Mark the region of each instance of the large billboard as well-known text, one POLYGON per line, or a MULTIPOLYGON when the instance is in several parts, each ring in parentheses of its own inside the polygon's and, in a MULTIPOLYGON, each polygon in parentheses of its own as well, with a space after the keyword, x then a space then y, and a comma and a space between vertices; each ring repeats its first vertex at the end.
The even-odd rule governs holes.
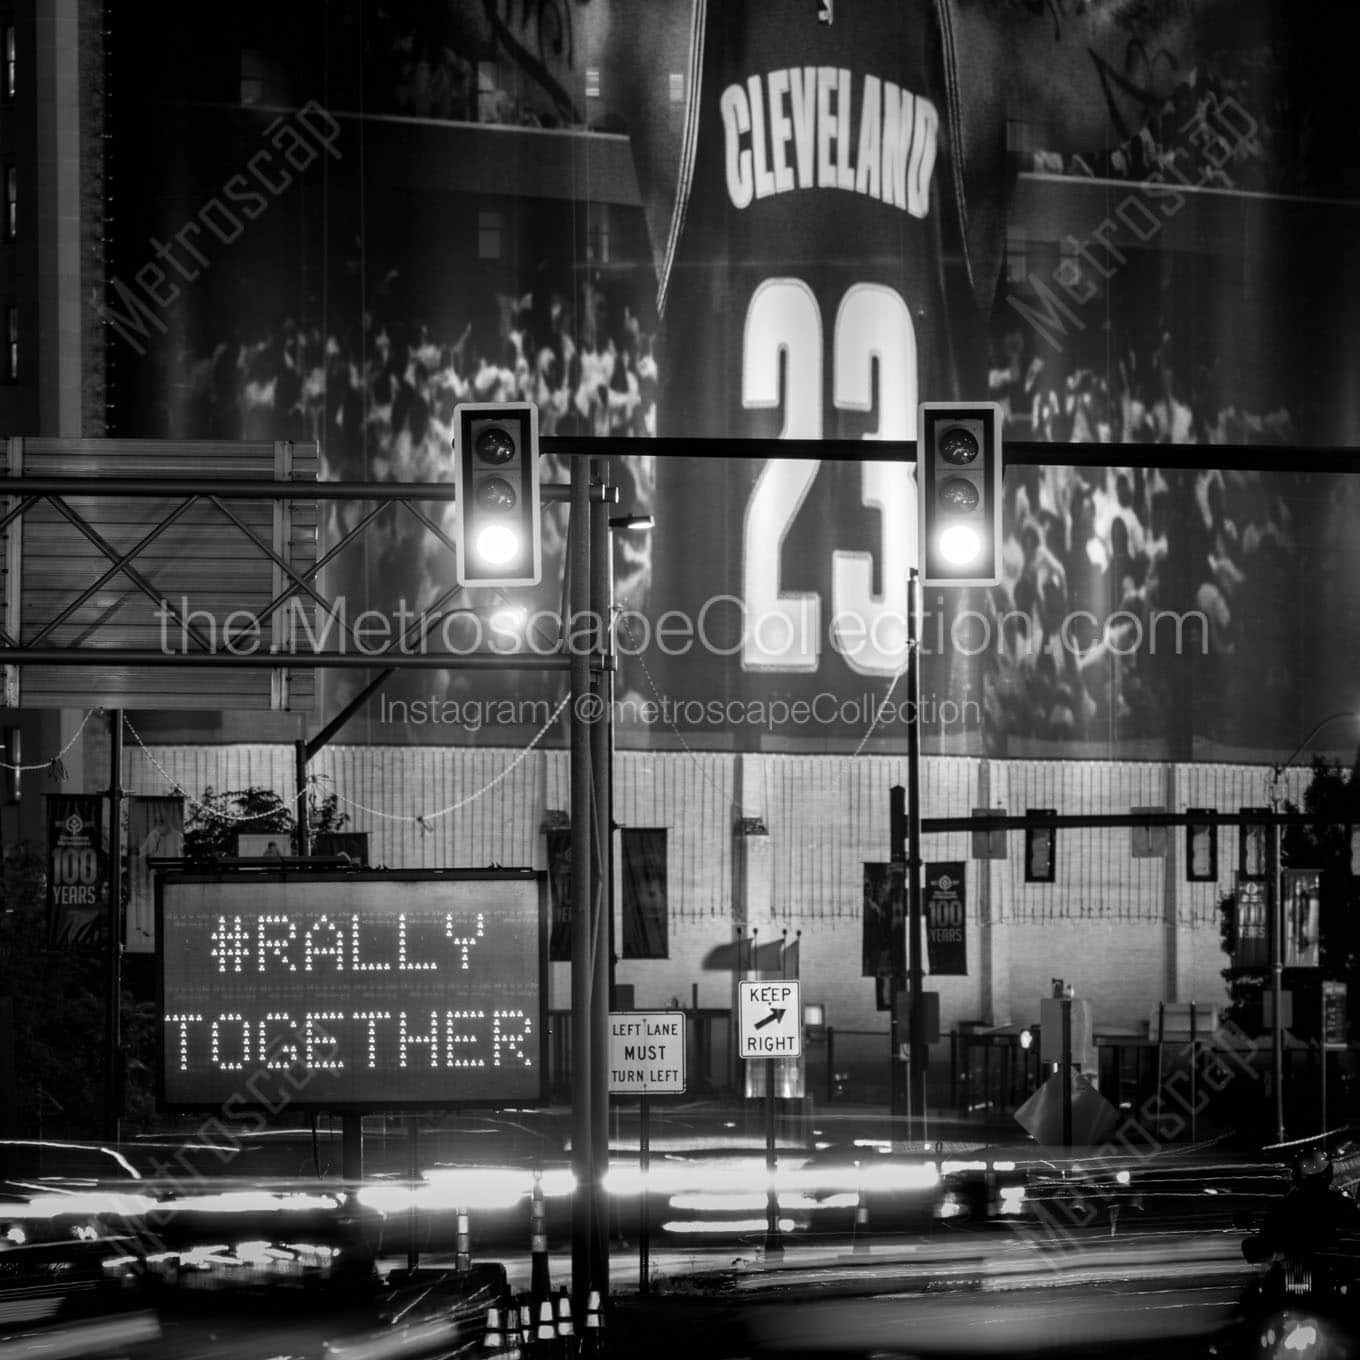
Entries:
MULTIPOLYGON (((135 157, 140 176, 114 179, 115 236, 105 317, 116 434, 318 441, 329 477, 451 481, 453 408, 459 400, 532 400, 544 434, 627 436, 637 451, 612 463, 622 509, 654 512, 657 527, 614 534, 621 650, 619 738, 622 745, 811 751, 898 750, 907 716, 902 671, 906 566, 914 554, 915 484, 909 465, 742 457, 743 439, 911 439, 919 400, 998 400, 1010 440, 1168 445, 1164 469, 1120 465, 1012 467, 1007 475, 1003 586, 927 597, 920 712, 926 752, 1102 758, 1269 758, 1289 751, 1320 714, 1350 706, 1335 680, 1359 663, 1360 576, 1351 546, 1357 491, 1347 471, 1215 472, 1220 445, 1360 444, 1356 308, 1360 151, 1341 101, 1350 73, 1320 9, 1278 0, 1146 6, 859 0, 853 5, 686 0, 300 2, 284 29, 260 0, 230 10, 133 16, 112 60, 112 156, 135 157), (725 440, 728 458, 649 458, 652 434, 725 440)), ((562 596, 563 508, 545 514, 544 583, 537 591, 468 591, 434 611, 454 582, 451 553, 414 515, 389 510, 325 576, 350 622, 372 609, 391 635, 428 609, 430 649, 553 649, 562 596)), ((561 678, 515 671, 493 679, 451 669, 392 676, 363 702, 347 740, 520 745, 555 712, 561 678)), ((367 675, 328 674, 320 698, 328 716, 361 691, 367 675)), ((310 603, 295 624, 307 640, 337 636, 310 603)), ((330 542, 365 509, 340 505, 325 528, 330 542)))
POLYGON ((168 1108, 357 1108, 377 1111, 407 1107, 535 1103, 543 1098, 546 1013, 546 909, 541 877, 529 871, 309 874, 241 871, 233 874, 167 874, 157 882, 162 1007, 161 1096, 168 1108))

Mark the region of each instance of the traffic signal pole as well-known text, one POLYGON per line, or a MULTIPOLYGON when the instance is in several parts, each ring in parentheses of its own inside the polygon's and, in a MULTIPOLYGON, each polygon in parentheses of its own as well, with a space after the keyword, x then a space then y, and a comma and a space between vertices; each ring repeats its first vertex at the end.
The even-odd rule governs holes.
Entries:
POLYGON ((1271 1028, 1272 1048, 1272 1078, 1276 1140, 1279 1144, 1285 1141, 1284 1088, 1284 1026, 1282 1013, 1284 954, 1284 914, 1281 887, 1280 858, 1281 829, 1277 821, 1270 826, 1268 838, 1267 897, 1269 912, 1269 925, 1271 984, 1273 1011, 1271 1028))
POLYGON ((591 725, 585 719, 593 702, 590 649, 575 634, 574 621, 586 619, 590 608, 591 528, 587 456, 576 454, 571 457, 571 494, 568 532, 569 638, 571 786, 572 1169, 575 1182, 572 1210, 572 1299, 575 1309, 583 1310, 589 1295, 595 1207, 592 1009, 593 889, 592 819, 594 792, 591 725))
MULTIPOLYGON (((898 969, 896 942, 891 942, 889 952, 889 1004, 890 1026, 889 1062, 890 1112, 894 1116, 905 1113, 909 1126, 911 1117, 910 1072, 902 1061, 901 1043, 904 1018, 900 1013, 900 992, 905 981, 898 969)), ((890 858, 894 872, 890 875, 890 921, 905 920, 906 914, 902 900, 905 890, 907 854, 906 794, 902 786, 894 785, 890 790, 890 858)))
MULTIPOLYGON (((591 1285, 606 1306, 609 1298, 610 1211, 604 1186, 609 1167, 609 1107, 608 1072, 609 1012, 612 1002, 611 975, 613 875, 612 780, 614 681, 612 535, 609 528, 610 504, 606 493, 591 501, 590 537, 593 683, 598 713, 590 728, 593 798, 591 821, 594 854, 591 966, 592 1123, 593 1127, 591 1285)), ((609 460, 597 457, 592 464, 594 487, 603 492, 609 482, 609 460)), ((578 1303, 575 1315, 583 1318, 588 1297, 578 1303)))
POLYGON ((928 1048, 925 1042, 923 975, 921 952, 922 895, 921 890, 920 731, 918 620, 919 592, 919 571, 913 566, 909 572, 908 595, 908 627, 907 698, 909 710, 908 735, 907 862, 909 1023, 910 1063, 906 1079, 920 1094, 922 1140, 928 1136, 928 1113, 926 1101, 926 1071, 928 1048))

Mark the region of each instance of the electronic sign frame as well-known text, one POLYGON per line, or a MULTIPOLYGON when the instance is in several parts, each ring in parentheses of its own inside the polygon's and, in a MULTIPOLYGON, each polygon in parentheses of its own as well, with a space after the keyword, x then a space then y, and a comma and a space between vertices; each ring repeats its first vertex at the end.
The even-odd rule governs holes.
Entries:
POLYGON ((547 1101, 548 1007, 548 920, 546 874, 534 870, 305 872, 273 870, 175 871, 157 875, 158 1107, 169 1112, 215 1110, 230 1119, 249 1111, 395 1111, 541 1105, 547 1101))

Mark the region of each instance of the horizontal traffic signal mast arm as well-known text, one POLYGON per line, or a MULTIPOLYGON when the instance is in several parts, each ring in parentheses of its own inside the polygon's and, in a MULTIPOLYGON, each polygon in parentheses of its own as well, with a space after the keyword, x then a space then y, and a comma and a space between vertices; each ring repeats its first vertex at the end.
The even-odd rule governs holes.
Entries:
POLYGON ((1353 819, 1326 818, 1306 813, 1279 813, 1263 810, 1222 814, 1218 812, 1170 813, 1083 814, 969 816, 922 818, 922 831, 926 834, 977 831, 1017 831, 1046 828, 1054 829, 1196 827, 1228 825, 1272 825, 1287 826, 1350 825, 1353 819))
MULTIPOLYGON (((1221 470, 1268 471, 1353 472, 1356 466, 1354 449, 1269 445, 1178 445, 1135 443, 1074 444, 1005 439, 1005 466, 1119 467, 1200 470, 1208 466, 1221 470)), ((628 438, 556 435, 541 438, 541 453, 563 456, 575 453, 604 457, 638 454, 659 457, 717 459, 750 458, 804 459, 847 462, 916 461, 916 441, 853 440, 628 438)))
MULTIPOLYGON (((152 499, 173 496, 214 496, 245 499, 356 501, 409 500, 456 501, 453 482, 412 483, 408 482, 278 481, 254 478, 127 478, 96 476, 0 476, 0 486, 8 496, 99 495, 152 499)), ((1200 470, 1207 466, 1226 471, 1296 471, 1354 473, 1354 449, 1287 445, 1176 445, 1133 443, 1080 444, 1006 440, 1006 466, 1123 467, 1200 470)), ((645 438, 546 436, 539 441, 542 455, 612 457, 636 454, 657 457, 713 459, 772 458, 859 462, 916 460, 916 441, 645 438)), ((542 483, 539 496, 546 502, 569 501, 570 489, 567 483, 542 483)), ((616 489, 591 486, 590 500, 617 500, 616 489)))

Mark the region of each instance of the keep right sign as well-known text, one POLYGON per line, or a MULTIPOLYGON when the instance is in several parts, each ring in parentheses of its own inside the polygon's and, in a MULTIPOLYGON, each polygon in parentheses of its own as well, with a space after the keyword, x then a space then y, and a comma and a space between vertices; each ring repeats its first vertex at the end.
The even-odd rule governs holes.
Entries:
POLYGON ((802 1012, 799 981, 758 981, 742 980, 739 984, 739 1056, 744 1059, 770 1058, 800 1056, 802 1047, 802 1012))

